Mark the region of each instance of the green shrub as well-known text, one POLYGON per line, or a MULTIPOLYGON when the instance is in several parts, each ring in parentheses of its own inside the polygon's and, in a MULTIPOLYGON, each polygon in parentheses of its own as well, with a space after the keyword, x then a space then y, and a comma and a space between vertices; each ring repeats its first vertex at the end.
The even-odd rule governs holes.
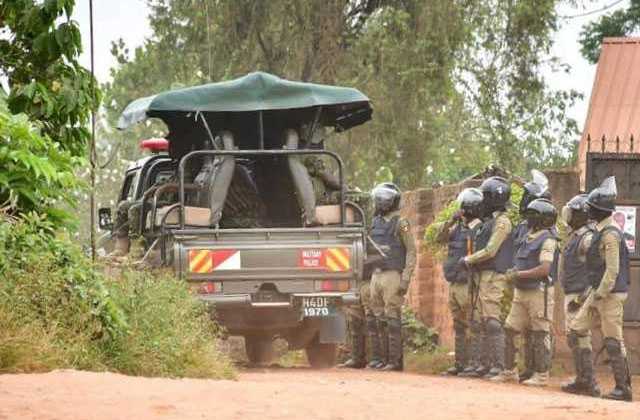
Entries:
POLYGON ((125 268, 119 278, 105 278, 76 245, 63 236, 56 236, 53 224, 45 217, 31 214, 17 219, 11 219, 0 213, 0 359, 0 372, 24 372, 68 368, 115 371, 127 374, 157 376, 231 377, 234 373, 231 364, 214 346, 218 331, 202 304, 189 293, 186 285, 167 276, 146 272, 135 272, 125 268))
POLYGON ((64 150, 47 136, 41 135, 39 125, 30 121, 25 114, 11 114, 7 108, 6 100, 0 95, 0 169, 0 208, 7 206, 13 214, 24 214, 32 211, 48 215, 48 221, 57 225, 70 222, 69 215, 59 209, 59 205, 63 203, 73 206, 72 193, 80 185, 74 172, 82 160, 72 156, 70 152, 64 150))
POLYGON ((406 304, 403 308, 402 322, 404 346, 406 351, 413 352, 427 352, 436 351, 438 344, 439 336, 436 330, 427 326, 418 319, 413 311, 406 304))

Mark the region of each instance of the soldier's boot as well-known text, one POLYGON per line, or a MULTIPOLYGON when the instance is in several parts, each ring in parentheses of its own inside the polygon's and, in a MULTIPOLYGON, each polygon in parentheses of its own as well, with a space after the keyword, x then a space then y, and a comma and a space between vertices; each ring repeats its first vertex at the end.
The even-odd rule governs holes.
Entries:
POLYGON ((520 382, 530 379, 533 375, 534 371, 533 360, 533 341, 531 335, 531 331, 527 329, 524 333, 523 338, 523 352, 524 366, 525 368, 523 372, 519 373, 519 378, 520 382))
POLYGON ((367 335, 369 339, 370 347, 370 353, 371 359, 367 366, 375 369, 385 366, 382 347, 381 336, 379 329, 378 321, 376 317, 372 315, 367 315, 366 320, 366 325, 367 335))
POLYGON ((389 357, 389 340, 388 336, 389 332, 388 327, 388 319, 384 316, 378 319, 379 324, 378 328, 380 332, 381 341, 382 345, 382 363, 379 367, 380 369, 384 367, 388 363, 389 357))
POLYGON ((385 371, 402 371, 402 357, 403 353, 401 320, 397 318, 390 318, 387 320, 388 340, 388 363, 381 369, 385 371))
POLYGON ((533 358, 534 374, 530 379, 523 381, 523 385, 532 386, 543 387, 548 385, 549 377, 549 373, 551 366, 551 346, 549 333, 545 331, 532 331, 531 336, 533 347, 533 358))
POLYGON ((128 236, 120 237, 122 236, 115 236, 114 249, 109 255, 109 257, 114 257, 114 258, 126 256, 129 252, 130 242, 128 236))
POLYGON ((591 348, 579 348, 578 353, 579 353, 581 369, 581 376, 577 381, 581 384, 581 388, 577 390, 577 394, 595 397, 599 397, 601 393, 595 379, 594 369, 592 357, 592 352, 591 348))
POLYGON ((350 320, 351 350, 351 358, 337 366, 340 368, 346 368, 361 369, 366 366, 365 342, 366 340, 364 332, 365 324, 361 318, 354 316, 352 316, 350 320))
POLYGON ((632 401, 632 394, 630 374, 627 360, 622 351, 622 346, 621 342, 608 336, 605 340, 605 344, 610 360, 611 367, 614 375, 615 383, 615 388, 603 398, 624 401, 632 401))
POLYGON ((454 320, 454 329, 455 339, 454 343, 455 357, 454 366, 453 366, 444 372, 450 376, 456 376, 464 371, 465 368, 468 363, 467 350, 467 342, 466 325, 462 322, 458 320, 454 320))
POLYGON ((471 341, 470 345, 471 359, 471 365, 468 367, 460 374, 457 376, 468 378, 480 378, 483 376, 489 371, 487 357, 487 337, 484 328, 484 324, 479 321, 473 321, 471 324, 471 341))
POLYGON ((489 379, 499 374, 504 370, 505 362, 505 338, 504 329, 501 323, 497 319, 491 318, 486 323, 486 332, 488 337, 489 351, 489 359, 491 362, 491 368, 484 376, 485 379, 489 379))
POLYGON ((562 391, 569 393, 577 394, 581 389, 585 389, 587 384, 581 382, 584 378, 582 372, 582 359, 580 356, 580 349, 578 346, 578 339, 576 334, 570 331, 567 335, 567 342, 572 352, 573 359, 576 376, 574 380, 568 383, 561 386, 562 391))
POLYGON ((505 329, 504 370, 498 374, 489 379, 493 382, 512 382, 519 383, 519 375, 516 364, 517 349, 515 344, 516 332, 510 329, 505 329))

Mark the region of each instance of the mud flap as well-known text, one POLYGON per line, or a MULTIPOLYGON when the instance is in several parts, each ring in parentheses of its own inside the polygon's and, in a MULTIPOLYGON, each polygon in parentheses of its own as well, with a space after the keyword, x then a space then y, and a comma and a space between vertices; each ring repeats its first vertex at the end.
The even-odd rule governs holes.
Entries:
POLYGON ((344 313, 340 312, 330 317, 323 318, 320 325, 319 338, 320 343, 345 343, 346 341, 347 330, 346 317, 344 313))

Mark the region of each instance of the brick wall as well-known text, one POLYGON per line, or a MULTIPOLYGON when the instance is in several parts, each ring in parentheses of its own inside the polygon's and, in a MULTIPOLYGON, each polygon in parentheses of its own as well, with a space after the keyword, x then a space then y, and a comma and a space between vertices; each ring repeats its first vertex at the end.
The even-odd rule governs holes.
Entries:
POLYGON ((479 181, 468 181, 463 183, 444 186, 436 189, 421 189, 409 192, 404 194, 402 210, 404 217, 407 217, 411 224, 418 251, 417 265, 408 295, 408 304, 416 313, 419 319, 427 325, 436 329, 439 333, 441 344, 449 348, 453 348, 453 326, 451 317, 448 307, 448 285, 444 278, 441 264, 425 249, 422 238, 426 227, 433 222, 435 215, 448 205, 450 201, 454 200, 462 189, 479 185, 479 181))

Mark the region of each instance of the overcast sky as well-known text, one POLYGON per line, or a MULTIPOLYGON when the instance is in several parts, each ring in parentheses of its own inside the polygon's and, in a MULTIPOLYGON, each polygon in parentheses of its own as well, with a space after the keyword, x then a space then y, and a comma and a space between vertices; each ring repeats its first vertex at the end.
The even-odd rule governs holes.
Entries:
MULTIPOLYGON (((150 36, 151 32, 147 18, 148 10, 145 0, 94 0, 94 18, 95 68, 98 79, 102 82, 109 80, 109 70, 115 63, 110 53, 110 43, 122 37, 131 50, 143 44, 145 38, 150 36)), ((573 68, 570 74, 558 73, 548 73, 548 80, 552 87, 558 89, 575 89, 584 94, 584 98, 570 110, 570 116, 576 120, 581 128, 585 119, 596 68, 581 57, 578 39, 582 26, 586 23, 597 18, 603 12, 598 12, 582 17, 562 19, 560 29, 555 38, 553 53, 573 68)), ((89 54, 89 15, 88 0, 77 0, 73 19, 78 20, 83 36, 83 44, 86 48, 80 62, 88 68, 90 63, 89 54)), ((566 6, 559 6, 560 16, 574 16, 585 12, 596 11, 613 4, 614 6, 607 9, 606 13, 629 6, 629 0, 620 1, 612 0, 599 0, 588 2, 586 9, 577 9, 566 6)))

